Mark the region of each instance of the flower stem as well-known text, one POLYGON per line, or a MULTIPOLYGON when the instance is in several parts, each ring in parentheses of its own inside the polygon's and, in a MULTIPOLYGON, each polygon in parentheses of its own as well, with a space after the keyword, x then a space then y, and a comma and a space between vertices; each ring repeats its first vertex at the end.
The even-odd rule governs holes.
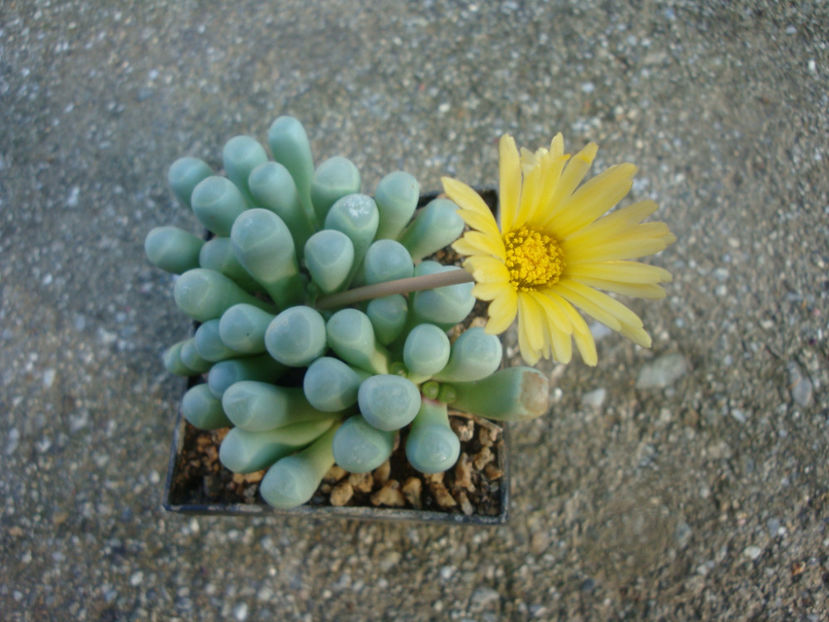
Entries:
POLYGON ((347 306, 361 301, 393 295, 470 282, 474 280, 470 273, 462 269, 458 269, 437 273, 389 281, 360 287, 324 296, 317 299, 315 307, 320 310, 347 306))

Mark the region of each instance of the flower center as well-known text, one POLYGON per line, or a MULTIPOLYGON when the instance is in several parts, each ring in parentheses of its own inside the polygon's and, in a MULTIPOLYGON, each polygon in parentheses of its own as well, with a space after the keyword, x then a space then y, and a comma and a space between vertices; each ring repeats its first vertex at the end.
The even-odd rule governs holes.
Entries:
POLYGON ((563 254, 557 241, 547 234, 524 227, 504 234, 504 243, 506 251, 506 258, 505 263, 510 276, 510 283, 519 291, 527 291, 555 284, 564 270, 563 254))

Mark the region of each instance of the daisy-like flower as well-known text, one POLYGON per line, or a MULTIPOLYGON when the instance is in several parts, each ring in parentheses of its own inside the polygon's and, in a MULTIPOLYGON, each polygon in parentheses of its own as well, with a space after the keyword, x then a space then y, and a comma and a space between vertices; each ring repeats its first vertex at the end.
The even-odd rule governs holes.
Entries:
POLYGON ((643 298, 662 298, 666 293, 657 283, 671 281, 671 274, 664 269, 631 260, 661 251, 676 239, 663 222, 641 222, 658 208, 655 202, 647 199, 608 213, 630 190, 636 167, 628 163, 618 164, 579 186, 592 163, 598 147, 592 142, 574 156, 564 153, 563 137, 558 133, 548 149, 518 152, 513 138, 507 134, 500 140, 499 224, 480 196, 466 184, 451 178, 442 178, 445 193, 460 207, 459 213, 470 228, 452 247, 466 257, 463 266, 477 281, 472 293, 479 299, 489 301, 486 332, 497 335, 507 329, 517 317, 521 357, 532 366, 542 357, 569 363, 574 340, 584 362, 591 366, 597 363, 596 346, 587 325, 577 308, 645 348, 652 342, 639 317, 616 299, 599 290, 643 298))

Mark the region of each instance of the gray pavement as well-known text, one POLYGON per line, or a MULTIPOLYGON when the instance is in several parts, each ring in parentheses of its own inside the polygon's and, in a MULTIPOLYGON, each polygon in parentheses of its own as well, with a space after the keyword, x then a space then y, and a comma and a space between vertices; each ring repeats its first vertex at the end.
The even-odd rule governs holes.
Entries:
POLYGON ((382 620, 826 619, 829 597, 828 368, 829 183, 827 172, 829 6, 824 2, 398 2, 276 3, 3 1, 0 5, 0 396, 4 430, 0 444, 0 618, 15 620, 382 620), (275 518, 195 518, 165 513, 159 504, 181 381, 164 374, 158 357, 165 345, 188 334, 189 322, 173 309, 170 278, 144 261, 143 237, 153 225, 172 224, 199 231, 166 189, 166 169, 176 157, 190 153, 218 166, 223 142, 241 132, 263 138, 271 120, 284 112, 304 121, 317 159, 342 154, 358 164, 369 192, 386 172, 403 167, 429 189, 447 172, 476 185, 495 185, 499 134, 509 130, 523 146, 538 147, 560 130, 572 149, 594 139, 601 146, 594 171, 627 159, 640 166, 633 197, 654 197, 679 241, 655 260, 675 273, 666 301, 633 304, 655 338, 651 352, 599 331, 599 367, 544 365, 556 381, 551 414, 513 429, 512 519, 507 526, 488 529, 275 518))

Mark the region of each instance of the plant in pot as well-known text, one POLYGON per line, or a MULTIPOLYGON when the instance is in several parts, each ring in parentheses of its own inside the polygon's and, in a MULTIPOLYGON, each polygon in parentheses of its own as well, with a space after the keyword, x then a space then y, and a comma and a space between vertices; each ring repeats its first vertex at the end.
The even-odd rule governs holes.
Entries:
POLYGON ((657 206, 648 200, 605 213, 629 192, 635 168, 628 164, 617 165, 579 187, 597 151, 593 143, 572 157, 565 153, 560 134, 547 149, 520 153, 509 135, 500 140, 499 221, 494 216, 494 193, 479 193, 455 179, 443 178, 444 195, 421 197, 417 180, 400 170, 383 177, 372 196, 362 194, 359 171, 346 157, 332 157, 315 167, 306 133, 298 120, 284 115, 271 125, 267 138, 273 160, 254 138, 239 135, 226 143, 221 157, 225 176, 216 175, 204 161, 185 156, 171 166, 168 179, 174 194, 210 233, 204 239, 172 226, 152 229, 144 242, 150 262, 175 275, 174 303, 198 324, 194 334, 164 351, 165 369, 192 379, 181 405, 182 422, 171 460, 166 505, 170 509, 220 512, 230 489, 235 511, 268 509, 305 513, 321 507, 343 515, 503 523, 508 513, 501 423, 531 419, 548 411, 549 380, 533 366, 541 357, 570 362, 573 341, 586 364, 596 365, 595 344, 577 307, 641 345, 651 344, 637 315, 600 290, 655 299, 665 294, 658 284, 671 278, 666 270, 630 260, 661 250, 674 240, 664 223, 641 223, 657 206), (500 335, 517 319, 520 353, 527 365, 503 367, 500 335), (474 318, 484 307, 475 301, 488 302, 487 320, 474 318), (195 483, 195 491, 182 491, 183 482, 195 483))

